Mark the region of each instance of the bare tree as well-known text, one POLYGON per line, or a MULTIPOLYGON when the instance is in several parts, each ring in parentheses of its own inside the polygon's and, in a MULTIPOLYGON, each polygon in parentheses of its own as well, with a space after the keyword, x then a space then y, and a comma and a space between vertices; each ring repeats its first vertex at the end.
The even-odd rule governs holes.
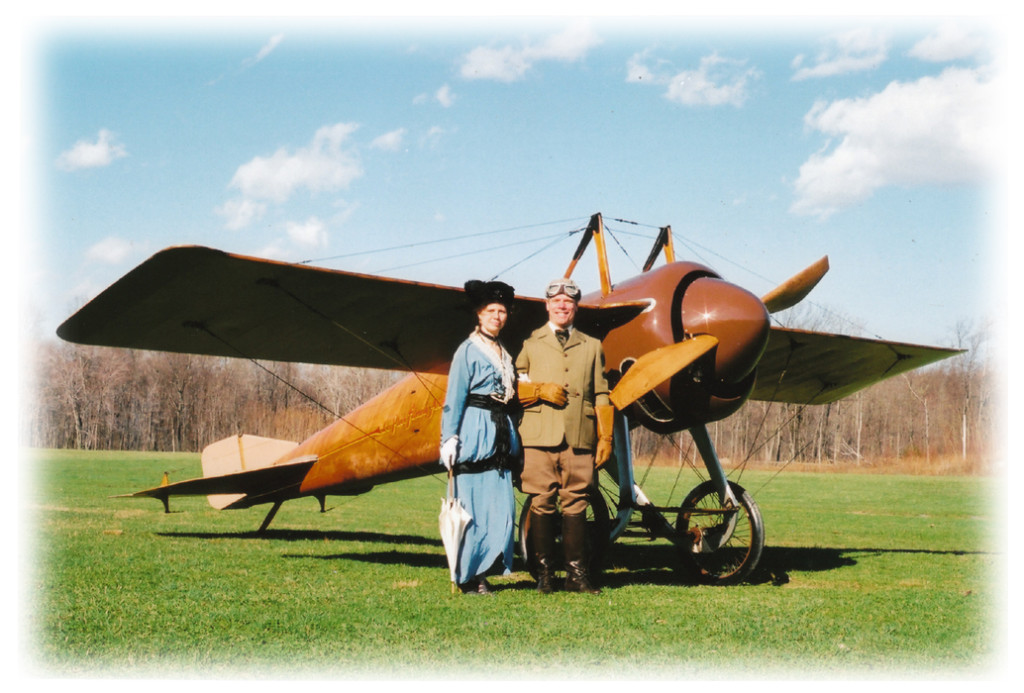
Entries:
MULTIPOLYGON (((385 389, 404 374, 398 372, 337 367, 275 363, 255 363, 243 360, 40 342, 35 349, 34 388, 31 394, 29 441, 34 446, 94 449, 195 450, 224 437, 242 432, 300 441, 385 389)), ((957 457, 963 466, 981 468, 995 440, 992 370, 986 351, 987 333, 963 322, 956 327, 956 344, 969 350, 964 354, 931 367, 882 382, 836 404, 815 406, 749 401, 740 411, 711 428, 720 457, 738 463, 785 465, 795 461, 834 465, 848 460, 858 464, 922 457, 929 462, 957 457)), ((633 431, 635 459, 692 459, 692 443, 686 435, 660 436, 639 428, 633 431)))

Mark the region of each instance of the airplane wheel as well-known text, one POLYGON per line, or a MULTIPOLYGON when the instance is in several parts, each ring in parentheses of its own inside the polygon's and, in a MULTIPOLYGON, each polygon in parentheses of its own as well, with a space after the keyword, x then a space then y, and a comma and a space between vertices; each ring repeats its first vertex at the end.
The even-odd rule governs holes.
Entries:
POLYGON ((750 495, 739 484, 728 482, 740 505, 733 509, 723 509, 717 490, 711 481, 705 481, 691 491, 681 505, 676 526, 677 536, 676 544, 686 569, 692 571, 697 579, 703 583, 726 585, 739 583, 747 577, 757 565, 764 547, 765 533, 760 511, 750 495))
MULTIPOLYGON (((590 575, 596 575, 600 570, 609 542, 611 520, 605 499, 599 491, 591 491, 587 513, 587 543, 590 575)), ((531 515, 530 511, 532 498, 527 495, 520 514, 517 547, 526 564, 527 569, 536 580, 536 571, 532 550, 529 545, 528 536, 531 515)), ((559 514, 556 529, 556 536, 560 547, 561 541, 560 515, 559 514)), ((555 564, 557 569, 561 569, 562 563, 559 559, 555 564)))

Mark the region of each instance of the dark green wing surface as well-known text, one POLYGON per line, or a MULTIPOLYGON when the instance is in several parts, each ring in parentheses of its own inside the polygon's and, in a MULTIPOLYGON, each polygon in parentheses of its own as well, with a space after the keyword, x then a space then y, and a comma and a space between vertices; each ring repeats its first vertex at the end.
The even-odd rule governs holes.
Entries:
MULTIPOLYGON (((455 349, 476 325, 462 289, 259 259, 196 246, 184 246, 162 250, 117 281, 62 324, 57 333, 65 340, 87 344, 258 359, 444 373, 455 349)), ((515 352, 524 338, 547 319, 543 300, 518 297, 502 340, 515 352)), ((645 305, 629 305, 603 309, 580 306, 579 325, 602 334, 636 316, 645 305)))
POLYGON ((773 327, 764 353, 757 367, 757 380, 750 399, 805 404, 821 404, 838 400, 874 383, 958 354, 960 350, 908 344, 903 343, 773 327))

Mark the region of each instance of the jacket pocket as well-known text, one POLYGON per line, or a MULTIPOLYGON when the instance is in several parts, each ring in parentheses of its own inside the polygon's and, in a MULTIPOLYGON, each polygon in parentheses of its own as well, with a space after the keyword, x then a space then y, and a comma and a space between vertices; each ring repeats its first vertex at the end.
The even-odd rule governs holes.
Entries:
POLYGON ((523 441, 534 440, 541 436, 543 423, 540 408, 529 408, 524 410, 519 428, 520 435, 523 441))

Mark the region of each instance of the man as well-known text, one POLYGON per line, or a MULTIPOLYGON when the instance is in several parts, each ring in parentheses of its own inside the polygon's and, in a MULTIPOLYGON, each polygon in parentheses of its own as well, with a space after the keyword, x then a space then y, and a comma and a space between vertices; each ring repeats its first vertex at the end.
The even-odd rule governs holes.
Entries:
POLYGON ((553 564, 555 529, 559 502, 561 506, 563 546, 566 575, 565 590, 596 594, 601 592, 590 583, 585 541, 588 494, 593 487, 596 470, 607 461, 611 453, 614 410, 608 396, 609 388, 604 373, 604 353, 600 342, 573 327, 581 291, 572 279, 557 279, 546 288, 546 303, 549 321, 526 340, 516 362, 520 380, 518 391, 523 410, 520 432, 524 449, 524 467, 521 477, 521 490, 531 496, 529 542, 536 561, 538 592, 553 592, 553 564))

